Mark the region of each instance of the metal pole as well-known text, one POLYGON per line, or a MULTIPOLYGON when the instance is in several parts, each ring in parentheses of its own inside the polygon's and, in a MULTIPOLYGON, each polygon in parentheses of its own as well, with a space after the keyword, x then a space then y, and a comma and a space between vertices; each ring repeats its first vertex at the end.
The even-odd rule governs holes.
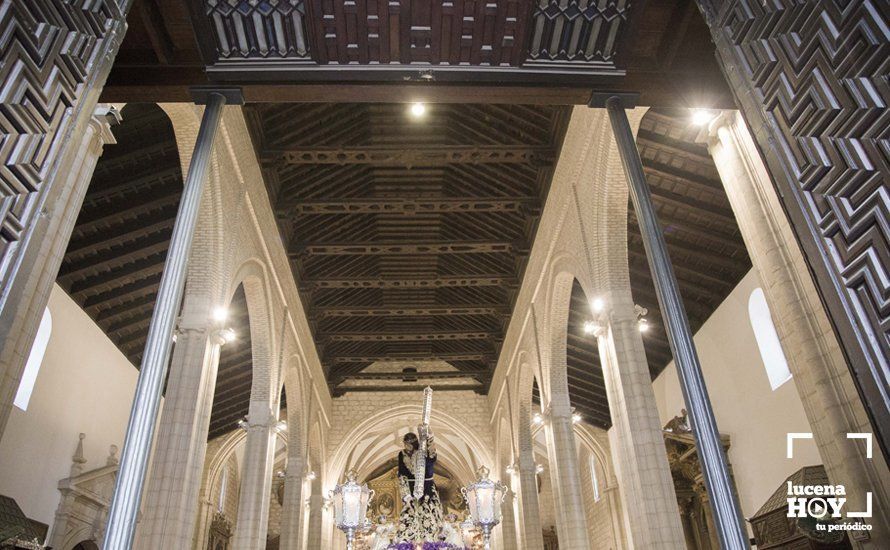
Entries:
POLYGON ((627 176, 630 193, 642 235, 669 341, 675 361, 695 440, 706 488, 709 494, 718 537, 723 550, 738 550, 750 548, 748 536, 732 485, 721 441, 703 377, 700 364, 662 232, 653 205, 632 131, 620 98, 615 96, 606 99, 606 105, 622 162, 627 176))
POLYGON ((226 98, 220 93, 209 93, 171 238, 166 261, 147 338, 118 472, 102 550, 122 550, 131 548, 163 385, 166 375, 175 324, 184 289, 188 260, 197 221, 199 205, 203 191, 212 148, 226 98))

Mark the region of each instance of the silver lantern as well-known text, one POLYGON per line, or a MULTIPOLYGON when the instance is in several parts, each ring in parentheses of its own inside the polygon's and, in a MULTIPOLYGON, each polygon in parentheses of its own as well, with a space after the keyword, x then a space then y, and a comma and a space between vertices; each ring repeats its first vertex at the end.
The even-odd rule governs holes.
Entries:
POLYGON ((331 495, 331 500, 333 507, 335 525, 347 535, 347 550, 352 550, 356 533, 362 531, 368 527, 368 522, 366 516, 369 504, 375 493, 364 484, 360 485, 357 481, 357 474, 354 469, 346 473, 346 482, 336 486, 331 495))
POLYGON ((493 528, 500 523, 502 516, 502 505, 507 490, 506 486, 499 481, 494 481, 488 478, 490 470, 483 466, 477 472, 478 480, 461 489, 468 504, 470 515, 475 526, 482 531, 484 539, 484 546, 485 550, 490 550, 490 535, 493 528))

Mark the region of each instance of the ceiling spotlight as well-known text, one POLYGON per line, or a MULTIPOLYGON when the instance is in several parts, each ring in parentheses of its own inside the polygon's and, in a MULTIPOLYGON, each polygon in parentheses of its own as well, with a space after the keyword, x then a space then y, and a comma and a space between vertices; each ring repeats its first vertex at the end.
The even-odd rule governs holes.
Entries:
POLYGON ((245 431, 247 431, 249 427, 249 425, 246 419, 241 419, 237 421, 237 426, 241 429, 245 431))
POLYGON ((708 123, 715 118, 715 114, 712 110, 706 109, 695 109, 692 113, 692 123, 699 126, 702 126, 708 123))
POLYGON ((415 117, 415 118, 419 118, 423 116, 426 112, 426 107, 424 103, 418 102, 411 105, 410 110, 411 115, 415 117))
POLYGON ((602 298, 597 297, 593 300, 591 304, 592 310, 596 313, 602 312, 604 308, 605 304, 602 298))
POLYGON ((533 423, 537 425, 541 425, 544 423, 544 419, 542 415, 539 413, 535 413, 532 418, 533 423))
POLYGON ((644 318, 640 318, 638 321, 638 328, 641 333, 645 333, 649 330, 649 326, 648 321, 644 318))
POLYGON ((572 422, 573 424, 577 424, 581 422, 582 418, 582 416, 578 413, 573 413, 572 416, 572 422))
POLYGON ((212 312, 212 316, 213 320, 220 323, 226 321, 228 317, 228 312, 227 308, 220 306, 214 308, 212 312))
POLYGON ((237 339, 237 335, 235 331, 229 327, 225 329, 221 330, 219 334, 224 343, 229 343, 233 342, 237 339))

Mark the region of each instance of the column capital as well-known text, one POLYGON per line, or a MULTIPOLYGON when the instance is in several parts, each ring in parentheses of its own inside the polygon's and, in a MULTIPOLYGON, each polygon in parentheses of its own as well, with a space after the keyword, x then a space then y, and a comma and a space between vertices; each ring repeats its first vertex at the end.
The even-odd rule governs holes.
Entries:
POLYGON ((720 129, 730 127, 736 123, 738 112, 733 110, 721 110, 709 123, 704 126, 696 137, 694 141, 708 145, 710 147, 719 142, 719 133, 720 129))
POLYGON ((90 119, 89 124, 94 130, 103 144, 112 144, 116 143, 116 139, 111 131, 111 127, 120 124, 122 120, 121 113, 113 105, 107 104, 98 104, 94 110, 93 115, 90 119))

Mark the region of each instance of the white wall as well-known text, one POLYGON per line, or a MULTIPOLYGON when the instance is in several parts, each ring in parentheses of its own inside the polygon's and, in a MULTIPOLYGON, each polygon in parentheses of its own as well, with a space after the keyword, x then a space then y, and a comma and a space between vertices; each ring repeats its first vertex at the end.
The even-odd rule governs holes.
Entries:
POLYGON ((87 434, 84 443, 85 471, 104 466, 111 445, 122 446, 138 372, 80 307, 55 284, 48 305, 52 316, 52 333, 26 412, 14 407, 0 446, 0 493, 14 498, 29 518, 51 525, 59 502, 58 480, 68 477, 79 433, 87 434))
MULTIPOLYGON (((754 514, 786 477, 801 467, 822 463, 813 441, 797 441, 793 459, 786 459, 786 433, 811 431, 792 379, 772 391, 748 316, 748 298, 761 283, 753 269, 742 280, 694 336, 720 433, 731 435, 730 458, 743 512, 746 518, 754 514)), ((684 406, 675 367, 672 361, 653 383, 659 413, 663 424, 677 415, 684 406)))

